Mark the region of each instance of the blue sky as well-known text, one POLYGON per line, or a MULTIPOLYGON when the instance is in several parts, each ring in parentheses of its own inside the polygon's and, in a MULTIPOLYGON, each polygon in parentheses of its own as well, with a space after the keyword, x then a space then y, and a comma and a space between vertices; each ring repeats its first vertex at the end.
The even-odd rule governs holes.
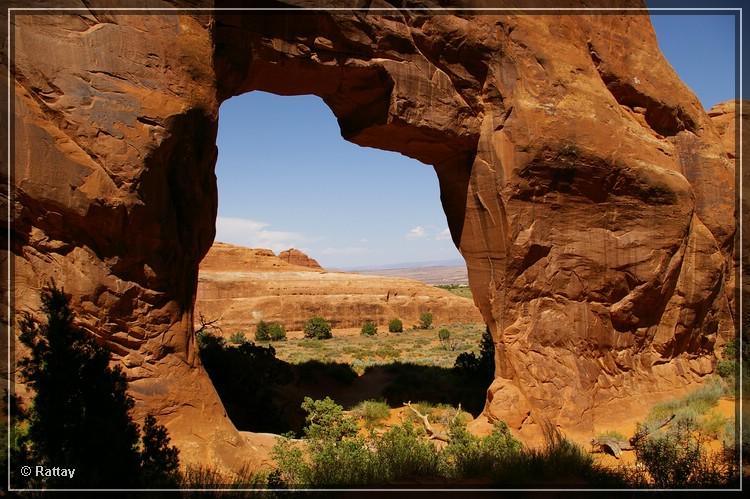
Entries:
MULTIPOLYGON (((300 248, 328 268, 353 268, 413 262, 458 261, 460 257, 449 236, 440 201, 436 174, 431 167, 396 153, 361 147, 342 140, 335 116, 317 96, 283 97, 261 92, 253 92, 230 99, 221 105, 218 141, 219 155, 216 168, 219 190, 219 211, 216 240, 253 247, 270 248, 277 252, 290 247, 300 248)), ((654 15, 652 19, 662 51, 680 76, 697 95, 707 110, 715 103, 734 97, 734 21, 732 16, 654 15)))

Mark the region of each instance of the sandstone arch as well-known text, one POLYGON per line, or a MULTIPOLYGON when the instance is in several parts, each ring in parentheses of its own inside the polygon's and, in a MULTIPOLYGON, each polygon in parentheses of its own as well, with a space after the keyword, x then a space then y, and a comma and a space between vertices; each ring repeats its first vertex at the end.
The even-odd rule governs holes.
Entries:
POLYGON ((733 333, 731 288, 726 284, 732 268, 734 228, 734 171, 708 117, 659 52, 648 18, 640 15, 428 15, 413 12, 374 15, 367 12, 148 15, 101 11, 54 15, 14 16, 14 154, 12 250, 15 257, 15 308, 35 308, 39 284, 52 275, 71 293, 83 325, 107 343, 128 372, 139 411, 156 410, 163 417, 186 460, 214 459, 232 467, 253 451, 247 439, 235 431, 194 353, 192 310, 199 262, 213 240, 216 211, 215 140, 219 102, 233 95, 259 89, 281 94, 313 93, 322 97, 337 116, 345 139, 359 144, 399 151, 434 166, 440 179, 441 197, 453 238, 467 262, 472 290, 497 342, 496 379, 488 391, 485 417, 506 419, 516 431, 532 432, 542 417, 571 430, 590 430, 603 410, 641 403, 641 399, 681 389, 711 372, 715 346, 733 333))

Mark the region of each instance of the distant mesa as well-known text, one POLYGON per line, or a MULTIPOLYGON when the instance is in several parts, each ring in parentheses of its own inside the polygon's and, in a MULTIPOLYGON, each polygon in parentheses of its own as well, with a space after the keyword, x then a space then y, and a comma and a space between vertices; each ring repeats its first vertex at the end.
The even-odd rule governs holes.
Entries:
POLYGON ((278 257, 282 260, 292 265, 307 267, 315 269, 323 270, 317 261, 296 248, 290 248, 279 253, 278 257))
POLYGON ((297 271, 324 271, 318 262, 296 249, 290 249, 283 251, 277 256, 272 250, 263 248, 251 248, 220 242, 215 242, 199 265, 201 272, 224 272, 297 271))
POLYGON ((260 320, 279 322, 289 331, 301 330, 305 321, 314 316, 322 316, 331 322, 334 328, 359 328, 367 319, 383 325, 392 318, 399 317, 408 325, 417 324, 423 312, 432 312, 435 322, 456 322, 473 323, 482 322, 482 316, 473 301, 416 280, 393 275, 365 275, 342 272, 325 272, 315 260, 296 249, 282 251, 277 257, 271 250, 247 248, 216 242, 200 264, 195 316, 220 320, 216 323, 226 335, 242 330, 251 335, 260 320))

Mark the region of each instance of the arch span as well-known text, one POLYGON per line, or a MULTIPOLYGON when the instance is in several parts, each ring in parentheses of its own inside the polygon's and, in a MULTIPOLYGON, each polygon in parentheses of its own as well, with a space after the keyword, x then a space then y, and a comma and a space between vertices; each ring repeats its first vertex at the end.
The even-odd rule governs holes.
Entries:
POLYGON ((343 137, 358 144, 401 152, 435 167, 452 238, 467 262, 473 295, 496 341, 496 377, 488 392, 483 421, 503 418, 520 434, 533 434, 541 421, 549 418, 569 431, 592 431, 613 406, 632 408, 683 389, 712 371, 715 347, 733 334, 731 276, 734 229, 733 169, 704 110, 660 54, 647 15, 566 16, 429 14, 403 11, 383 15, 365 12, 138 15, 100 11, 71 15, 14 15, 14 237, 16 309, 36 308, 38 284, 53 276, 71 294, 82 325, 106 342, 127 371, 140 414, 154 410, 163 417, 185 460, 213 459, 233 467, 249 456, 248 438, 234 429, 194 352, 192 311, 199 263, 213 241, 217 199, 214 166, 218 106, 225 98, 256 89, 284 95, 312 93, 323 98, 337 117, 343 137))

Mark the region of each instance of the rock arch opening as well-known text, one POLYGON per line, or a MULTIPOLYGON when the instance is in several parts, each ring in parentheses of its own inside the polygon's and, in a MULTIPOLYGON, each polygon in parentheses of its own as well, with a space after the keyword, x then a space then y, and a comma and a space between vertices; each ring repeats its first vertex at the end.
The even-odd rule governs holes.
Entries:
POLYGON ((218 208, 216 240, 200 265, 194 318, 201 358, 233 422, 239 430, 282 433, 300 430, 304 415, 300 408, 303 396, 331 397, 349 409, 366 400, 385 400, 395 409, 409 400, 458 405, 478 416, 490 378, 478 383, 475 378, 452 369, 459 354, 478 349, 485 324, 466 286, 457 294, 434 284, 467 286, 466 267, 451 239, 439 200, 439 185, 433 168, 401 155, 357 146, 341 139, 338 122, 317 96, 279 96, 256 90, 224 101, 219 111, 217 176, 218 208), (332 326, 333 339, 315 341, 304 338, 304 324, 313 317, 322 317, 332 326), (286 340, 272 341, 257 332, 266 325, 281 326, 286 340), (392 318, 403 322, 404 333, 388 333, 392 318), (360 330, 366 322, 376 326, 378 333, 365 338, 360 330), (443 328, 452 331, 452 339, 440 341, 438 331, 443 328), (423 313, 432 321, 427 329, 420 326, 423 313))

